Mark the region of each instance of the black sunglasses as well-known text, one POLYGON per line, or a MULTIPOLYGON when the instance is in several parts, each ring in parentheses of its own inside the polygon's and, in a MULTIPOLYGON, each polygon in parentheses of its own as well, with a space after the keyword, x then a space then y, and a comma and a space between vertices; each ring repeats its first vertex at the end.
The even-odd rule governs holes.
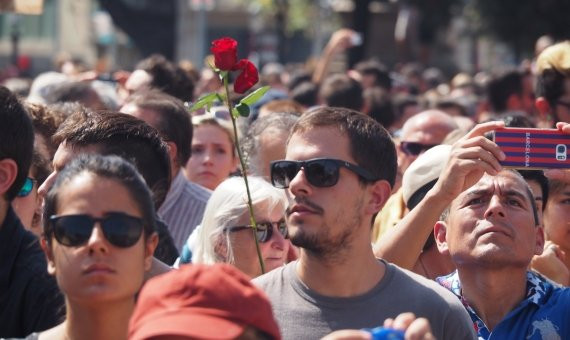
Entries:
POLYGON ((53 229, 55 238, 60 244, 71 247, 76 247, 85 244, 91 236, 95 223, 99 222, 104 236, 112 245, 122 248, 127 248, 133 246, 139 239, 143 230, 143 223, 142 219, 119 212, 110 212, 104 217, 100 218, 96 218, 86 214, 66 215, 59 216, 53 215, 49 219, 53 229))
MULTIPOLYGON (((272 236, 273 232, 273 225, 276 225, 278 231, 284 238, 288 238, 288 231, 286 223, 284 220, 276 222, 258 222, 256 227, 256 237, 259 242, 264 243, 270 240, 272 236)), ((224 231, 230 232, 234 232, 247 229, 251 229, 254 228, 250 225, 244 225, 240 226, 233 226, 224 228, 224 231)))
POLYGON ((405 154, 413 156, 417 156, 418 155, 424 151, 426 151, 437 145, 438 144, 425 144, 414 142, 407 142, 403 141, 405 142, 400 142, 400 148, 405 154))
POLYGON ((17 195, 19 197, 25 197, 29 195, 37 181, 36 179, 30 177, 26 177, 24 184, 20 190, 17 195))
POLYGON ((345 167, 358 175, 367 181, 371 182, 378 180, 369 171, 359 166, 346 161, 327 158, 320 158, 304 161, 300 161, 280 160, 271 162, 271 180, 274 187, 281 188, 288 188, 290 183, 302 167, 304 169, 306 178, 310 184, 316 187, 330 187, 336 185, 339 179, 339 175, 340 167, 345 167))

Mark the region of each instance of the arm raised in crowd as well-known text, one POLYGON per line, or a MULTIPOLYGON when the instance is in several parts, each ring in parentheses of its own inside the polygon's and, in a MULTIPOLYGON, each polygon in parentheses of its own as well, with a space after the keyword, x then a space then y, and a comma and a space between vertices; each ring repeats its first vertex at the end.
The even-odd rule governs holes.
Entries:
POLYGON ((331 37, 329 41, 325 47, 316 64, 312 79, 315 84, 320 84, 326 76, 330 64, 334 55, 352 46, 351 37, 357 33, 353 30, 347 29, 341 29, 334 32, 331 37))
POLYGON ((485 133, 503 127, 505 123, 496 121, 480 124, 475 127, 467 134, 452 146, 450 157, 436 184, 426 195, 424 199, 401 220, 394 228, 390 228, 378 241, 374 246, 375 255, 399 266, 411 270, 418 259, 425 241, 433 230, 434 224, 439 220, 441 215, 455 197, 468 188, 475 184, 485 173, 496 174, 501 170, 499 159, 503 159, 504 155, 497 145, 484 137, 485 133))

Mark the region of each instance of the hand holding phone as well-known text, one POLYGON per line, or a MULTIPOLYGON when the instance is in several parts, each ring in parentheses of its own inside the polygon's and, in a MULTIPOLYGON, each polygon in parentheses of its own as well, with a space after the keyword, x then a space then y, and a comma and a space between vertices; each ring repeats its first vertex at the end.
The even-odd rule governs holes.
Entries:
POLYGON ((501 166, 523 169, 570 169, 570 134, 566 134, 556 129, 513 128, 501 128, 494 131, 494 141, 506 155, 506 159, 500 162, 501 166))

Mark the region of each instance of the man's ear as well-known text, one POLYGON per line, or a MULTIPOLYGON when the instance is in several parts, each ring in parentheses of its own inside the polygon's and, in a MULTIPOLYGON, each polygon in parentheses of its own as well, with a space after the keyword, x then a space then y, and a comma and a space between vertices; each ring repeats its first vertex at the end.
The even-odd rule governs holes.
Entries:
POLYGON ((391 194, 391 187, 389 183, 385 180, 379 180, 371 184, 369 188, 370 196, 368 202, 366 202, 366 213, 371 215, 375 214, 380 211, 389 198, 391 194))
POLYGON ((18 172, 18 166, 16 162, 12 159, 7 158, 0 160, 0 196, 4 196, 5 193, 10 190, 11 187, 16 179, 18 172))
POLYGON ((543 97, 537 97, 535 101, 535 105, 540 115, 544 117, 545 116, 551 112, 551 107, 548 101, 543 97))
POLYGON ((46 257, 47 263, 47 270, 50 275, 55 275, 56 273, 56 268, 54 260, 54 258, 52 250, 47 242, 45 236, 41 236, 40 239, 40 245, 46 257))
MULTIPOLYGON (((169 142, 166 142, 168 146, 168 150, 170 161, 171 159, 171 164, 178 164, 177 156, 177 147, 175 143, 173 142, 167 141, 169 142)), ((183 167, 186 165, 184 164, 179 164, 179 165, 183 167)))
POLYGON ((154 252, 158 244, 159 238, 158 239, 158 234, 155 232, 147 238, 145 246, 144 263, 144 267, 146 271, 150 270, 150 269, 152 265, 152 260, 154 252))
POLYGON ((443 255, 449 255, 449 250, 446 238, 447 236, 447 227, 446 222, 442 221, 439 221, 435 223, 433 233, 434 233, 434 237, 438 248, 438 251, 443 255))
POLYGON ((536 227, 536 232, 535 251, 535 255, 541 255, 544 249, 545 240, 544 235, 544 231, 542 225, 540 225, 536 227))

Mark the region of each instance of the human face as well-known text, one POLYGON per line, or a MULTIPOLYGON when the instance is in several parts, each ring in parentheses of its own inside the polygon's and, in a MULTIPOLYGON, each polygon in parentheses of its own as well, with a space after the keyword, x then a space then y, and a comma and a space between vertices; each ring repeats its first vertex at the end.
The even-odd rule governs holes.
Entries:
POLYGON ((549 240, 563 248, 567 252, 567 256, 570 256, 568 252, 570 249, 570 184, 555 192, 550 194, 549 195, 544 214, 544 226, 546 239, 549 240))
MULTIPOLYGON (((145 239, 142 232, 138 241, 132 247, 120 248, 113 245, 103 235, 100 223, 96 223, 91 235, 86 244, 75 247, 63 246, 53 236, 47 245, 48 263, 48 271, 56 277, 59 286, 69 301, 95 306, 102 303, 124 300, 134 302, 134 296, 142 286, 144 272, 149 269, 156 242, 156 236, 145 239)), ((141 219, 142 213, 127 189, 116 180, 98 176, 85 172, 78 175, 62 186, 58 195, 58 203, 56 209, 56 215, 86 214, 96 218, 102 217, 111 212, 121 212, 141 219)))
POLYGON ((564 89, 564 93, 557 101, 554 106, 554 113, 556 121, 563 122, 570 122, 570 78, 566 78, 563 83, 564 89))
POLYGON ((237 166, 237 158, 234 153, 233 145, 228 135, 222 128, 212 125, 201 125, 194 129, 191 150, 191 156, 186 165, 186 172, 189 179, 211 190, 213 190, 235 170, 237 166))
POLYGON ((259 156, 260 166, 262 166, 261 173, 265 178, 269 178, 270 173, 270 161, 279 160, 285 158, 285 147, 288 136, 288 133, 271 127, 261 133, 259 143, 260 147, 259 151, 259 156))
MULTIPOLYGON (((238 231, 229 233, 230 241, 234 257, 234 265, 252 278, 261 275, 261 270, 255 246, 253 233, 248 229, 238 231)), ((273 225, 273 230, 271 238, 267 242, 259 243, 261 255, 264 262, 265 271, 268 272, 285 264, 287 255, 290 245, 289 240, 285 239, 278 231, 276 225, 273 225)), ((271 209, 265 204, 258 204, 253 208, 256 214, 255 219, 257 223, 266 222, 277 222, 284 219, 285 211, 285 207, 281 205, 276 206, 271 209)), ((235 225, 250 225, 249 215, 245 214, 235 225)))
MULTIPOLYGON (((305 175, 305 170, 301 169, 291 181, 286 192, 289 203, 287 221, 289 228, 289 233, 292 243, 317 256, 332 259, 337 256, 341 257, 344 249, 350 249, 356 235, 365 235, 367 228, 369 233, 370 223, 365 218, 365 189, 359 182, 358 175, 341 166, 339 179, 336 185, 331 187, 319 188, 310 184, 305 175)), ((301 161, 316 158, 332 158, 347 161, 356 164, 350 153, 348 137, 334 128, 314 128, 309 131, 296 133, 292 136, 287 147, 286 159, 301 161)))
POLYGON ((532 206, 534 202, 529 197, 527 191, 528 187, 522 178, 510 171, 503 171, 496 176, 484 175, 479 182, 458 196, 450 206, 450 213, 448 218, 445 239, 450 254, 457 267, 473 265, 494 268, 514 267, 523 268, 527 267, 533 255, 541 253, 544 241, 541 227, 535 225, 532 206))

